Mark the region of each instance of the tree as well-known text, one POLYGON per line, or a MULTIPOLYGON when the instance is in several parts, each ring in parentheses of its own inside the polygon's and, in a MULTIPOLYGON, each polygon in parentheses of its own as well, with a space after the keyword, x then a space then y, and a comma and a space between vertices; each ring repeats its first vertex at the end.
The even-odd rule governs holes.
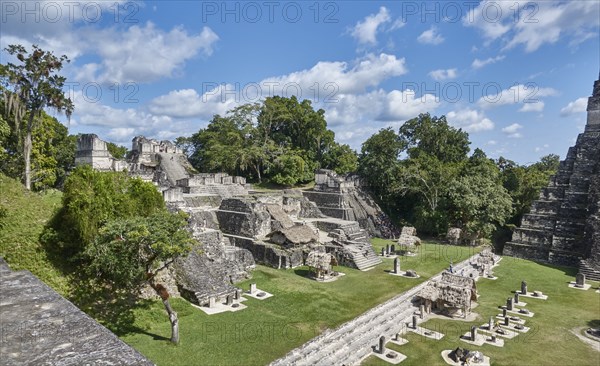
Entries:
POLYGON ((405 146, 396 133, 391 128, 382 129, 367 139, 362 145, 361 152, 359 159, 359 174, 366 179, 372 189, 379 197, 380 201, 384 201, 384 198, 389 196, 394 189, 395 184, 397 180, 397 170, 399 166, 399 157, 405 146))
POLYGON ((24 115, 23 110, 27 113, 27 121, 23 139, 24 172, 25 178, 25 186, 29 191, 31 188, 31 167, 32 135, 35 119, 47 106, 60 112, 64 112, 69 119, 74 109, 72 101, 64 95, 62 89, 66 79, 57 73, 62 69, 64 62, 68 62, 68 58, 64 55, 59 58, 49 51, 44 51, 34 44, 31 54, 22 45, 10 45, 5 49, 10 55, 14 55, 22 63, 18 65, 8 63, 2 70, 2 76, 6 81, 7 87, 13 90, 7 90, 9 102, 8 113, 15 109, 15 126, 20 126, 20 120, 24 115))
POLYGON ((482 175, 465 175, 451 182, 448 192, 451 208, 450 212, 455 225, 463 228, 467 234, 480 238, 484 237, 489 238, 497 226, 502 226, 511 215, 512 207, 511 197, 505 189, 491 177, 482 175))
POLYGON ((538 198, 541 189, 546 186, 551 175, 557 171, 559 164, 559 157, 554 154, 550 154, 541 158, 539 162, 526 166, 519 165, 514 162, 501 157, 498 159, 497 164, 501 172, 500 177, 502 184, 511 195, 513 203, 513 216, 507 221, 515 226, 519 224, 523 215, 528 212, 534 200, 538 198))
POLYGON ((356 171, 358 167, 358 157, 355 151, 351 149, 349 145, 345 144, 341 145, 335 142, 334 142, 330 148, 323 154, 322 164, 323 168, 334 170, 338 174, 345 174, 356 171))
POLYGON ((301 181, 305 181, 306 175, 306 164, 304 159, 298 155, 292 152, 288 152, 278 157, 274 164, 273 175, 272 179, 274 183, 285 186, 292 186, 301 181))
POLYGON ((63 206, 53 218, 43 234, 43 240, 48 245, 62 252, 63 255, 74 258, 94 241, 100 229, 108 222, 112 220, 128 219, 136 216, 146 217, 164 209, 165 205, 161 194, 151 183, 145 182, 138 178, 131 178, 124 172, 99 172, 87 165, 75 168, 64 183, 63 206))
POLYGON ((410 158, 414 158, 421 154, 427 154, 435 157, 442 162, 459 162, 465 160, 469 151, 470 144, 468 134, 460 129, 456 129, 448 124, 445 116, 437 117, 431 117, 427 112, 404 123, 399 130, 399 136, 407 148, 407 151, 410 158))
POLYGON ((125 219, 112 219, 104 225, 93 242, 86 249, 83 256, 88 260, 90 273, 106 281, 108 286, 113 286, 118 289, 134 291, 145 283, 149 284, 160 297, 168 314, 172 329, 171 342, 179 343, 179 329, 177 313, 173 309, 169 301, 170 294, 164 286, 156 281, 157 274, 171 265, 175 259, 189 252, 194 241, 190 233, 186 230, 187 224, 186 215, 182 213, 172 214, 164 209, 147 217, 136 217, 125 219))
MULTIPOLYGON (((55 118, 42 111, 35 118, 32 134, 31 163, 31 187, 35 190, 61 187, 69 171, 73 169, 76 146, 76 136, 68 135, 68 129, 55 118)), ((6 175, 18 179, 23 179, 23 168, 24 164, 21 132, 25 130, 26 121, 21 121, 21 127, 14 126, 15 118, 13 113, 7 116, 7 101, 0 99, 0 171, 6 175)))
POLYGON ((121 160, 125 158, 128 150, 125 146, 121 146, 114 144, 116 143, 108 142, 107 144, 107 148, 109 152, 115 159, 119 159, 121 160))

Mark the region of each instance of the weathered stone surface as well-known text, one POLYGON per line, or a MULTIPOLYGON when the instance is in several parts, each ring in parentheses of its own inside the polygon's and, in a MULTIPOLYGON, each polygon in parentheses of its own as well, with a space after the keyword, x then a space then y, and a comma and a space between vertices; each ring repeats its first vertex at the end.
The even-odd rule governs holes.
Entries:
POLYGON ((210 297, 224 298, 228 295, 236 293, 232 283, 248 278, 250 269, 254 268, 255 263, 252 254, 246 249, 222 245, 223 238, 221 232, 210 229, 204 232, 194 234, 201 244, 194 247, 189 255, 176 261, 174 265, 179 291, 183 297, 196 304, 203 305, 207 303, 210 297))
POLYGON ((325 215, 332 217, 350 221, 357 221, 362 229, 366 230, 370 235, 387 238, 397 237, 399 234, 397 229, 361 185, 362 183, 359 177, 355 175, 339 176, 334 172, 330 170, 321 169, 316 171, 315 178, 316 185, 312 191, 302 191, 303 195, 316 204, 319 210, 325 215))
POLYGON ((58 294, 28 271, 11 272, 0 257, 0 326, 1 332, 0 353, 2 365, 98 365, 154 365, 150 361, 122 341, 115 335, 80 310, 70 302, 58 294))
POLYGON ((292 247, 304 245, 311 243, 316 243, 318 239, 316 234, 311 227, 304 225, 296 225, 289 228, 284 229, 275 231, 270 234, 270 240, 275 243, 284 247, 292 247))
POLYGON ((457 245, 460 244, 460 240, 462 235, 462 230, 459 228, 449 228, 446 235, 446 239, 449 243, 453 245, 457 245))
POLYGON ((417 234, 416 228, 408 226, 404 226, 402 230, 401 234, 398 240, 398 245, 401 250, 408 252, 412 252, 416 251, 416 247, 421 244, 421 240, 416 236, 417 234))
POLYGON ((78 136, 75 159, 75 165, 90 165, 95 169, 101 171, 119 171, 127 167, 127 163, 124 161, 115 159, 108 150, 106 142, 102 140, 95 134, 82 134, 78 136))
POLYGON ((251 238, 266 237, 271 231, 271 216, 266 209, 266 205, 257 201, 250 197, 242 197, 238 198, 229 198, 223 200, 219 209, 216 214, 220 224, 220 228, 224 233, 251 238))
POLYGON ((600 247, 598 229, 598 176, 600 172, 600 79, 594 83, 593 95, 588 99, 588 117, 584 132, 578 136, 575 146, 570 148, 565 159, 561 161, 558 172, 550 180, 549 186, 543 189, 538 200, 532 204, 531 212, 525 215, 519 228, 515 229, 511 242, 505 245, 504 254, 558 264, 576 265, 581 258, 586 258, 599 269, 598 260, 600 247))

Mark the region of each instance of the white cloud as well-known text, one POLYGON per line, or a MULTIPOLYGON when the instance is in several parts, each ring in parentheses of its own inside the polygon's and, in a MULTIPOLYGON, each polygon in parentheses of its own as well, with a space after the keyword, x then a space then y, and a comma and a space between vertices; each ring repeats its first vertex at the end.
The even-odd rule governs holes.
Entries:
POLYGON ((432 111, 439 106, 440 102, 436 96, 432 94, 425 94, 420 97, 416 97, 414 91, 410 90, 398 91, 400 90, 393 90, 387 94, 386 102, 387 102, 385 109, 379 118, 380 120, 395 121, 403 121, 417 116, 421 113, 432 111))
POLYGON ((433 79, 437 81, 449 80, 453 79, 457 77, 457 71, 456 67, 451 69, 442 69, 434 70, 428 73, 429 76, 433 79))
POLYGON ((505 1, 485 0, 463 17, 463 25, 476 28, 481 30, 487 44, 499 39, 504 45, 504 49, 510 49, 522 44, 527 52, 535 51, 544 44, 552 44, 565 37, 571 37, 570 45, 574 46, 586 40, 597 36, 597 31, 600 24, 600 1, 544 1, 540 2, 520 1, 505 1))
POLYGON ((417 37, 417 41, 424 44, 429 44, 436 45, 440 44, 445 40, 438 32, 436 27, 432 26, 431 28, 427 30, 422 33, 417 37))
MULTIPOLYGON (((338 126, 342 127, 346 130, 353 130, 352 124, 369 123, 374 121, 385 122, 395 122, 404 121, 417 116, 421 113, 429 112, 433 112, 440 104, 434 95, 430 94, 426 94, 418 98, 412 90, 403 90, 405 91, 393 90, 387 93, 384 89, 380 89, 366 93, 354 95, 350 94, 344 95, 340 95, 337 103, 333 103, 325 105, 326 113, 326 121, 333 126, 338 126)), ((375 130, 380 129, 377 126, 375 130)))
POLYGON ((492 146, 497 145, 497 141, 493 140, 489 140, 486 144, 492 146))
POLYGON ((171 77, 178 73, 185 62, 195 56, 200 52, 206 56, 210 56, 213 51, 213 45, 219 38, 210 28, 205 26, 199 34, 191 35, 181 27, 177 27, 168 32, 159 29, 150 21, 143 26, 133 25, 124 32, 120 32, 113 28, 98 31, 94 38, 94 50, 102 59, 99 65, 95 63, 83 65, 84 69, 90 70, 95 69, 98 73, 92 80, 103 83, 114 82, 150 82, 165 77, 171 77))
POLYGON ((114 128, 110 129, 107 135, 108 138, 119 141, 124 141, 129 139, 133 137, 135 133, 135 129, 133 128, 128 127, 126 128, 114 128))
MULTIPOLYGON (((387 8, 381 7, 378 13, 369 15, 362 21, 359 21, 351 31, 351 35, 361 44, 375 45, 377 42, 376 38, 378 30, 382 24, 390 21, 390 17, 387 8)), ((401 27, 396 20, 393 27, 401 27)))
POLYGON ((523 137, 521 133, 519 132, 523 127, 523 126, 517 123, 515 123, 503 128, 502 127, 502 132, 506 134, 508 138, 519 138, 523 137))
POLYGON ((545 104, 543 101, 535 101, 537 102, 527 103, 523 103, 523 106, 517 111, 522 112, 539 112, 543 111, 545 104))
POLYGON ((545 144, 541 147, 535 147, 534 151, 536 152, 540 152, 547 149, 548 147, 549 149, 549 144, 545 144))
POLYGON ((149 106, 150 112, 159 115, 164 115, 175 118, 200 117, 208 120, 215 114, 225 115, 227 111, 232 109, 239 104, 247 102, 239 99, 240 92, 237 94, 227 92, 235 89, 234 85, 220 85, 207 91, 201 95, 194 89, 185 89, 172 91, 165 95, 160 96, 152 100, 149 106))
POLYGON ((290 84, 299 84, 306 97, 311 94, 311 89, 315 88, 317 82, 320 88, 324 88, 326 83, 333 83, 337 90, 337 94, 342 94, 362 92, 369 87, 374 87, 378 85, 383 81, 392 77, 403 75, 407 72, 404 58, 397 59, 396 56, 382 53, 379 56, 370 54, 363 58, 356 61, 354 66, 350 68, 346 62, 328 62, 322 61, 318 63, 310 69, 300 71, 277 77, 265 79, 260 83, 275 83, 280 87, 290 84))
POLYGON ((397 18, 399 19, 396 19, 390 28, 389 31, 393 31, 401 28, 405 26, 406 24, 406 22, 401 18, 397 18))
POLYGON ((567 106, 563 107, 560 111, 560 115, 563 117, 569 116, 573 114, 585 112, 587 107, 588 98, 584 97, 574 100, 576 101, 569 102, 567 106))
MULTIPOLYGON (((154 114, 178 118, 200 117, 208 120, 215 114, 223 114, 240 104, 257 102, 269 96, 278 95, 288 96, 295 95, 300 99, 313 99, 316 105, 325 106, 329 115, 328 122, 333 124, 354 121, 358 118, 392 120, 402 117, 401 113, 395 109, 395 105, 403 106, 405 113, 418 113, 410 116, 415 117, 421 110, 421 98, 414 102, 414 97, 405 96, 398 104, 395 93, 388 94, 381 90, 366 92, 368 88, 375 87, 384 80, 405 73, 404 59, 398 59, 392 55, 382 54, 378 56, 370 55, 356 61, 353 67, 344 62, 320 62, 310 69, 298 71, 290 74, 266 79, 253 84, 243 85, 220 84, 200 92, 193 89, 174 90, 166 94, 153 99, 147 109, 154 114)), ((427 95, 423 98, 425 106, 430 107, 432 95, 427 95)))
POLYGON ((110 128, 135 128, 144 127, 148 128, 157 125, 171 123, 171 118, 167 116, 159 116, 144 112, 143 110, 136 108, 126 108, 124 109, 111 107, 98 102, 90 102, 90 97, 86 99, 81 92, 74 93, 73 100, 75 107, 75 112, 78 117, 78 125, 98 126, 110 128))
POLYGON ((468 109, 461 110, 448 112, 446 116, 449 124, 455 127, 460 128, 469 133, 484 131, 493 130, 494 124, 489 118, 485 117, 484 113, 476 110, 468 109))
POLYGON ((517 104, 519 103, 530 104, 533 106, 527 107, 523 106, 521 111, 540 111, 536 109, 543 108, 543 103, 539 98, 558 95, 558 91, 552 88, 541 88, 533 83, 531 83, 526 85, 520 84, 513 86, 498 93, 484 96, 478 100, 478 105, 484 108, 493 107, 510 104, 517 104), (533 105, 538 104, 537 107, 533 105))
POLYGON ((495 63, 504 59, 506 57, 503 55, 498 55, 500 56, 492 57, 488 58, 484 60, 481 60, 477 58, 472 62, 472 66, 474 69, 478 69, 483 67, 489 64, 491 64, 495 63))

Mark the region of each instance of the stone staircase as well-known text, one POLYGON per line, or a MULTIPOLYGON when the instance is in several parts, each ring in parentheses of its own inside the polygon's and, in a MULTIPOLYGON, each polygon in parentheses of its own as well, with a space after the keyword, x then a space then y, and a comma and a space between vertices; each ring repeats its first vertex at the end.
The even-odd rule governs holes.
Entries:
POLYGON ((355 265, 358 269, 363 271, 369 269, 374 266, 380 264, 382 261, 380 257, 376 254, 370 245, 368 246, 371 248, 366 248, 363 246, 351 245, 353 246, 346 246, 347 250, 351 255, 355 265))
POLYGON ((584 260, 582 258, 579 263, 579 272, 585 275, 586 279, 587 280, 600 281, 600 271, 596 270, 591 266, 584 260))
MULTIPOLYGON (((404 331, 413 314, 419 309, 411 303, 414 297, 430 281, 442 278, 440 273, 428 281, 416 286, 384 303, 373 308, 356 318, 332 330, 327 331, 298 348, 293 350, 283 357, 271 363, 270 366, 311 365, 357 365, 372 352, 372 346, 376 345, 379 337, 383 335, 389 340, 394 334, 404 331)), ((458 264, 454 268, 458 271, 470 268, 471 258, 458 264)), ((419 318, 418 323, 422 322, 419 318)))
POLYGON ((227 198, 239 195, 246 195, 247 191, 242 185, 234 184, 227 185, 211 184, 194 186, 188 188, 190 194, 198 195, 213 196, 218 196, 222 197, 227 198))
POLYGON ((357 269, 364 271, 382 262, 379 256, 374 251, 369 240, 368 233, 355 222, 346 224, 333 231, 336 235, 339 242, 343 244, 345 250, 351 257, 357 269))

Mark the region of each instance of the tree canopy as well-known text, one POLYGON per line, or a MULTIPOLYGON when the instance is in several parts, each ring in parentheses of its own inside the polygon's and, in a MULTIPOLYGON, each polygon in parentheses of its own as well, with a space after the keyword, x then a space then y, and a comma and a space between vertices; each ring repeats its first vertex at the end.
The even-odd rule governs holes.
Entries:
POLYGON ((289 98, 274 96, 265 99, 264 103, 248 104, 237 107, 224 116, 215 115, 206 128, 202 129, 190 137, 180 137, 175 141, 188 155, 191 163, 197 170, 209 172, 225 171, 231 174, 244 175, 248 178, 259 183, 265 178, 277 184, 288 186, 311 181, 314 177, 314 171, 319 168, 332 169, 339 173, 347 173, 357 169, 357 158, 355 152, 347 145, 340 145, 334 141, 334 133, 327 126, 322 108, 315 111, 309 100, 298 101, 294 96, 289 98))
POLYGON ((2 82, 2 90, 6 116, 13 119, 14 134, 22 141, 21 145, 23 153, 25 187, 31 190, 32 178, 31 172, 32 138, 33 131, 36 127, 36 121, 45 108, 52 108, 60 112, 64 112, 69 119, 74 109, 72 101, 64 95, 63 88, 66 78, 57 73, 62 69, 64 63, 69 61, 66 56, 57 57, 51 51, 44 51, 34 44, 30 53, 22 45, 10 45, 5 49, 8 54, 15 56, 20 63, 18 64, 8 63, 0 68, 0 78, 2 82), (22 127, 22 121, 26 116, 26 122, 22 127))

